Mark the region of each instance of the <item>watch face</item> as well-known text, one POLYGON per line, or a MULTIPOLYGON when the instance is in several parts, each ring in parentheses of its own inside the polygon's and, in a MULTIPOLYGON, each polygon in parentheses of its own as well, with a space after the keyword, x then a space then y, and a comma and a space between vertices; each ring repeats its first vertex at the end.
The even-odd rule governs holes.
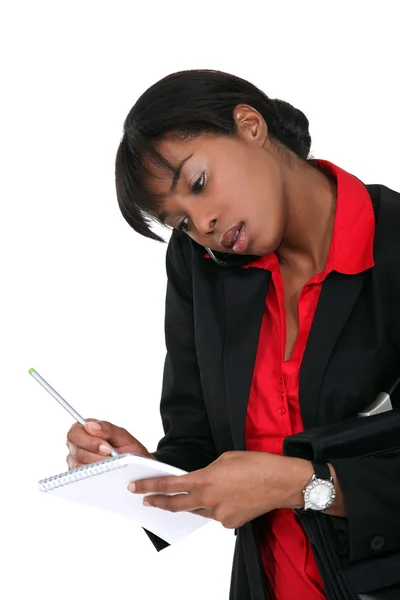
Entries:
POLYGON ((327 505, 332 497, 332 491, 330 486, 321 483, 317 485, 311 490, 309 499, 312 504, 318 506, 318 507, 327 505))

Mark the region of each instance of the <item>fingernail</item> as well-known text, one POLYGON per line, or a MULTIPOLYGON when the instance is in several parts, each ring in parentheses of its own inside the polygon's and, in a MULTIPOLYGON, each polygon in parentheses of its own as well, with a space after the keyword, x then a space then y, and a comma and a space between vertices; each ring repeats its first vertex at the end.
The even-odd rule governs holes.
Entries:
POLYGON ((151 506, 149 502, 145 499, 144 501, 143 499, 143 505, 146 506, 151 506))
POLYGON ((99 449, 100 453, 105 454, 110 454, 111 452, 111 448, 108 446, 104 444, 100 444, 99 449))
POLYGON ((101 429, 101 425, 99 423, 95 422, 87 422, 86 425, 95 430, 99 430, 101 429))
POLYGON ((130 483, 128 487, 129 491, 131 492, 135 492, 136 488, 136 487, 135 483, 130 483))

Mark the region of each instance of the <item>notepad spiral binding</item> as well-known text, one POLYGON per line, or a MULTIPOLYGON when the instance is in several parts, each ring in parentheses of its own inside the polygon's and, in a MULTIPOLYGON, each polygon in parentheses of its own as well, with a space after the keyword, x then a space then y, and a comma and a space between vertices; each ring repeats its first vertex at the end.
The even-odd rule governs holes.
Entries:
POLYGON ((107 458, 103 460, 76 468, 64 473, 59 474, 42 480, 38 482, 40 491, 48 491, 72 483, 81 479, 85 479, 92 476, 126 466, 125 464, 120 464, 122 463, 116 460, 122 456, 120 456, 107 458))

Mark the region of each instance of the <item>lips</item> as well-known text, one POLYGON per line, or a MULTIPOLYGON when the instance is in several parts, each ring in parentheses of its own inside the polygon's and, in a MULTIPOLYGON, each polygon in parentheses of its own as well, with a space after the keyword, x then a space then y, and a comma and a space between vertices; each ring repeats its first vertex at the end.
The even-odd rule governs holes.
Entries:
POLYGON ((225 232, 221 240, 221 244, 224 248, 231 249, 233 249, 232 248, 237 238, 237 235, 240 229, 243 225, 243 223, 239 223, 225 232), (236 239, 235 238, 236 235, 236 239))
POLYGON ((239 254, 246 253, 249 244, 249 240, 246 229, 246 225, 244 223, 240 228, 238 232, 238 234, 232 248, 233 252, 239 254))

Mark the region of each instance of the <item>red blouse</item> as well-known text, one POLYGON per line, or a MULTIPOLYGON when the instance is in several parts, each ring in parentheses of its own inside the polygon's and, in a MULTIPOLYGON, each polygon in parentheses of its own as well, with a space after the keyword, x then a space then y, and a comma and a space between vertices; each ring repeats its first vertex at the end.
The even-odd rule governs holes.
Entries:
MULTIPOLYGON (((330 162, 323 160, 310 161, 333 174, 337 181, 337 201, 333 234, 325 269, 311 278, 301 291, 298 302, 299 331, 291 358, 284 362, 286 323, 283 280, 276 254, 272 253, 258 259, 244 268, 256 267, 271 271, 271 278, 263 316, 246 418, 246 450, 282 454, 282 445, 285 437, 304 430, 300 410, 298 393, 300 368, 308 337, 324 279, 333 270, 350 275, 359 273, 373 266, 373 243, 375 227, 374 213, 368 192, 358 179, 330 162)), ((311 600, 322 600, 326 598, 321 578, 307 538, 292 509, 279 509, 263 515, 260 520, 262 534, 261 553, 267 578, 277 600, 292 600, 296 598, 311 600)))

